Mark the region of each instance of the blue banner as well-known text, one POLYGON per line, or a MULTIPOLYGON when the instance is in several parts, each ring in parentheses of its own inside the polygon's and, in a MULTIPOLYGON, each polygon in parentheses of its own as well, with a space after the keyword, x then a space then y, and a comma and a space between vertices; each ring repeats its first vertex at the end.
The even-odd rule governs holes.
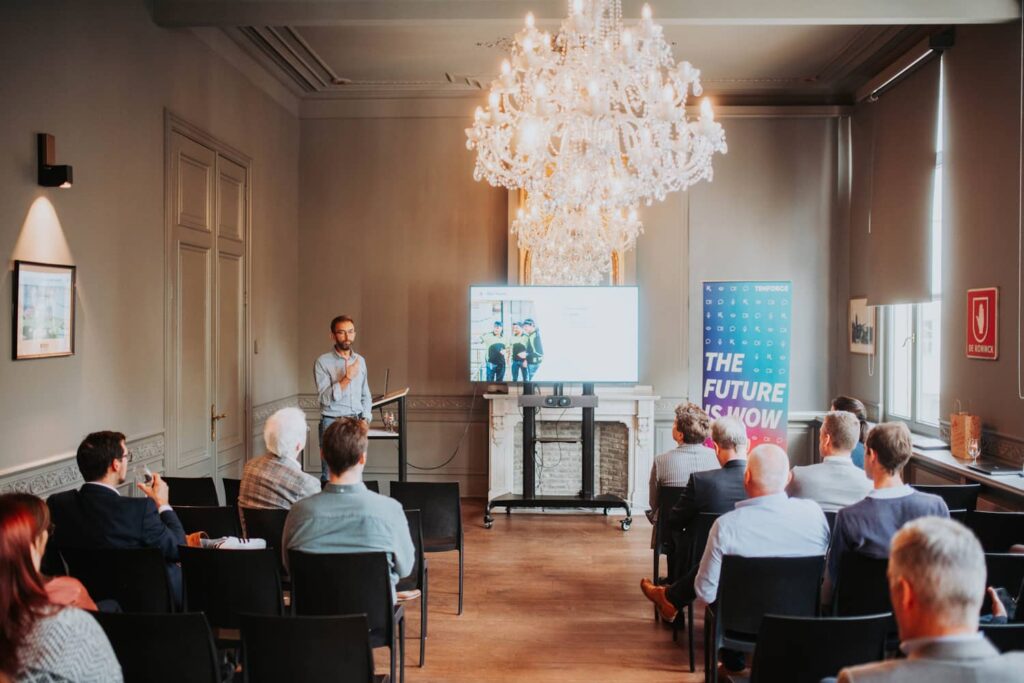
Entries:
POLYGON ((787 437, 791 310, 791 281, 708 281, 703 283, 703 374, 702 389, 703 407, 712 419, 725 415, 736 415, 746 427, 751 448, 762 443, 773 443, 786 449, 787 437))

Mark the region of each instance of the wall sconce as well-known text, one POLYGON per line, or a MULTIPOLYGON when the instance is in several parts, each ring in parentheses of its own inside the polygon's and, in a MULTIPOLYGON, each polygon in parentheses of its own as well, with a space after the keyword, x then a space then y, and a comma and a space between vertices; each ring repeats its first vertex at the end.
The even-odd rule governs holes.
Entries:
POLYGON ((38 185, 45 187, 71 188, 73 180, 72 167, 68 165, 55 165, 55 140, 51 134, 39 133, 37 137, 38 161, 38 185))

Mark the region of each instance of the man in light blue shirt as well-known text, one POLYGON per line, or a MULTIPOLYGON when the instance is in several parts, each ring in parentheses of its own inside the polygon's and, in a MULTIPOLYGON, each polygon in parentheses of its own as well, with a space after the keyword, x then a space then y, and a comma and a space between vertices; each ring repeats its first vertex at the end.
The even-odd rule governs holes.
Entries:
MULTIPOLYGON (((371 416, 372 399, 368 385, 368 374, 364 358, 351 349, 356 334, 354 322, 349 316, 341 315, 331 320, 331 331, 334 348, 317 359, 314 366, 314 374, 319 400, 321 416, 319 427, 319 437, 322 445, 324 430, 339 417, 358 417, 368 422, 371 416)), ((321 484, 326 484, 328 477, 327 464, 322 459, 321 484)))
POLYGON ((339 418, 325 430, 320 455, 329 468, 329 481, 322 492, 294 503, 287 517, 282 538, 282 548, 286 568, 289 549, 312 553, 350 553, 383 551, 389 554, 392 586, 413 571, 415 552, 404 511, 397 501, 370 491, 362 481, 362 473, 366 463, 368 438, 368 422, 354 418, 339 418))

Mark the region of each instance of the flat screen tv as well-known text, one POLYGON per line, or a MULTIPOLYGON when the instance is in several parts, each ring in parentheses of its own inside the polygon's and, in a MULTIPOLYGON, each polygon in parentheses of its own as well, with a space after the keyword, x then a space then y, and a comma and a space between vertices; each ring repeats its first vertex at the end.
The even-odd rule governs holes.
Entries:
POLYGON ((478 382, 606 383, 636 383, 638 379, 638 288, 622 286, 594 287, 559 286, 473 286, 470 290, 470 380, 478 382))

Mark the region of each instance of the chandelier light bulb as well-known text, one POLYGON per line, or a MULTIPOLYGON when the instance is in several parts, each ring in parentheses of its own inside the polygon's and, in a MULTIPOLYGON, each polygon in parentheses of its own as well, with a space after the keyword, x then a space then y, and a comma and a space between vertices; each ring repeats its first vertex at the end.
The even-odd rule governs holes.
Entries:
POLYGON ((494 113, 498 111, 500 100, 500 96, 496 91, 492 91, 488 97, 488 106, 492 113, 494 113))
POLYGON ((650 5, 645 3, 642 8, 641 14, 642 18, 645 22, 650 22, 652 19, 652 9, 650 5))
POLYGON ((504 59, 501 63, 501 74, 508 76, 511 72, 511 65, 508 59, 504 59))
POLYGON ((703 98, 700 105, 701 115, 702 118, 707 120, 714 121, 714 114, 711 102, 709 98, 703 98))
POLYGON ((583 8, 583 0, 573 0, 572 11, 573 15, 578 15, 582 14, 583 8))
POLYGON ((532 29, 535 24, 535 20, 534 16, 532 12, 528 12, 525 18, 525 24, 527 28, 532 29))

